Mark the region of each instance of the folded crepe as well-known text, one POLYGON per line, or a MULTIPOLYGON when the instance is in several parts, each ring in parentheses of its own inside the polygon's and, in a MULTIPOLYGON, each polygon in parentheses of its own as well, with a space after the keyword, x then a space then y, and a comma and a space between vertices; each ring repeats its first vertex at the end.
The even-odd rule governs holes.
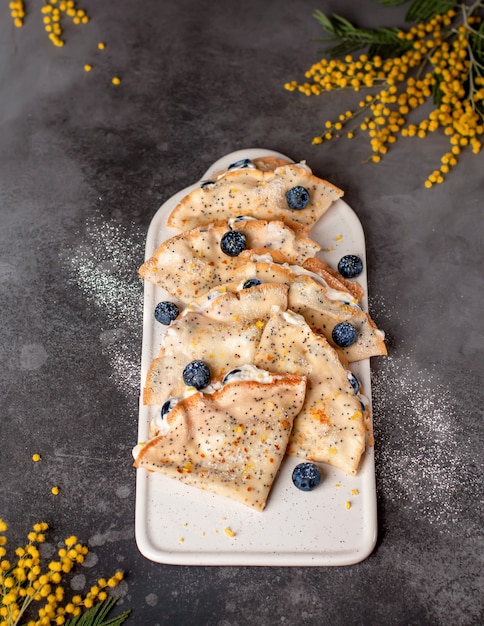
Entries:
POLYGON ((375 356, 387 354, 383 331, 379 330, 369 314, 363 311, 354 295, 348 292, 345 285, 332 282, 332 288, 322 276, 306 270, 302 267, 275 263, 270 258, 256 257, 260 259, 234 268, 231 274, 232 285, 237 289, 241 289, 247 280, 259 280, 263 284, 281 283, 288 285, 288 299, 287 308, 301 314, 315 332, 324 336, 347 361, 352 362, 375 356), (336 345, 331 337, 335 325, 346 322, 354 326, 357 332, 357 340, 351 345, 345 348, 336 345))
POLYGON ((158 356, 150 364, 143 393, 143 403, 150 405, 156 404, 160 405, 170 398, 183 396, 186 392, 186 386, 183 380, 183 371, 186 365, 193 360, 203 360, 210 368, 213 383, 220 381, 228 371, 240 365, 252 362, 265 324, 269 317, 273 305, 285 310, 287 303, 287 286, 281 284, 261 285, 259 289, 246 289, 235 293, 222 289, 215 294, 208 294, 204 300, 187 308, 184 314, 171 323, 164 334, 163 345, 158 356))
POLYGON ((268 253, 278 261, 299 264, 312 257, 321 249, 320 245, 303 235, 295 232, 280 221, 271 221, 248 219, 227 221, 193 229, 171 238, 162 243, 155 251, 152 257, 141 266, 139 273, 142 278, 162 287, 172 295, 186 303, 214 286, 229 280, 234 267, 245 261, 251 252, 268 253), (231 231, 236 231, 245 235, 246 245, 245 250, 238 256, 233 257, 223 252, 221 242, 224 235, 231 231))
POLYGON ((167 221, 168 226, 182 231, 243 215, 266 220, 281 220, 293 229, 308 232, 332 204, 343 195, 343 191, 326 181, 315 176, 307 165, 301 163, 282 165, 266 172, 256 168, 243 168, 228 172, 220 178, 213 181, 207 181, 183 198, 170 214, 167 221), (290 208, 286 195, 291 189, 302 187, 310 197, 305 207, 300 209, 290 208))
POLYGON ((355 378, 342 363, 337 353, 324 338, 315 334, 301 316, 289 311, 282 311, 275 307, 262 335, 254 360, 256 366, 277 373, 287 373, 307 377, 307 386, 305 400, 301 410, 295 419, 287 450, 288 454, 316 462, 323 462, 339 468, 351 476, 356 474, 365 448, 370 426, 370 418, 366 400, 355 378))
POLYGON ((166 416, 168 431, 135 448, 135 467, 157 472, 187 484, 237 501, 258 511, 263 510, 284 456, 294 419, 300 410, 305 398, 306 380, 304 376, 283 375, 279 376, 264 376, 265 382, 241 380, 228 381, 221 389, 210 394, 198 392, 178 402, 166 416))

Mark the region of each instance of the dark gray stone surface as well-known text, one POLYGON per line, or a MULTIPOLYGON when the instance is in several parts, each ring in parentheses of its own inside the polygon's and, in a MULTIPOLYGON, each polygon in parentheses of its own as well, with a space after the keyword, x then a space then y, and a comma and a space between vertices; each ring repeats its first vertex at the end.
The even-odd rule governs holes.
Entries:
POLYGON ((10 543, 18 545, 32 523, 44 519, 51 524, 50 546, 73 532, 89 544, 92 556, 82 573, 88 581, 120 567, 126 571, 119 608, 134 608, 130 623, 140 626, 209 624, 213 626, 271 625, 465 625, 482 623, 482 366, 483 157, 465 153, 446 182, 428 192, 422 180, 438 164, 448 139, 438 134, 426 141, 400 140, 379 166, 364 164, 369 148, 365 138, 312 147, 311 141, 325 120, 354 105, 357 95, 339 92, 323 99, 287 93, 283 82, 298 79, 320 57, 315 39, 322 34, 311 13, 317 7, 359 19, 366 26, 401 23, 402 9, 385 9, 371 1, 178 1, 86 0, 80 4, 93 18, 87 26, 65 25, 66 46, 54 49, 43 31, 39 4, 27 3, 28 19, 22 30, 12 27, 6 2, 0 8, 0 199, 1 397, 0 516, 8 522, 10 543), (315 172, 346 190, 346 199, 359 215, 367 236, 371 313, 388 335, 389 357, 372 361, 380 540, 373 554, 361 564, 340 568, 188 567, 153 564, 139 554, 134 538, 135 472, 131 466, 131 448, 136 441, 141 339, 141 285, 136 276, 150 219, 165 199, 195 180, 220 156, 244 147, 267 147, 307 161, 315 172), (42 463, 31 463, 32 452, 42 453, 42 463), (123 79, 119 88, 109 84, 115 74, 123 79), (50 496, 51 485, 60 484, 61 494, 50 496), (98 52, 97 41, 106 41, 106 51, 98 52), (94 65, 89 75, 82 70, 85 62, 94 65))

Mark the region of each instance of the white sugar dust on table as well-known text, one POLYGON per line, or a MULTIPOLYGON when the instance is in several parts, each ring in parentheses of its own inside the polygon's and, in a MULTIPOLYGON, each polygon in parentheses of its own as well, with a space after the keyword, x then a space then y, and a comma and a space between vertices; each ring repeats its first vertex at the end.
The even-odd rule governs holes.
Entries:
POLYGON ((477 531, 480 525, 478 510, 482 497, 481 481, 477 469, 468 463, 468 459, 474 456, 473 449, 476 445, 471 433, 466 437, 459 425, 459 401, 454 390, 441 382, 436 371, 417 370, 413 361, 408 355, 392 355, 380 363, 373 377, 374 396, 379 399, 374 408, 374 426, 377 445, 376 460, 380 478, 379 490, 385 499, 398 506, 404 506, 409 515, 423 514, 427 522, 441 531, 452 532, 455 524, 464 519, 469 523, 474 520, 477 531))
POLYGON ((142 288, 136 275, 133 276, 133 267, 143 257, 144 243, 139 229, 133 236, 133 229, 129 229, 99 213, 87 221, 85 234, 76 248, 63 252, 63 261, 68 279, 73 282, 84 296, 88 304, 101 311, 106 320, 105 327, 99 336, 102 352, 108 356, 112 370, 111 376, 119 390, 130 393, 137 392, 139 387, 139 364, 136 356, 137 352, 132 346, 133 337, 138 336, 142 317, 140 306, 142 302, 142 288))

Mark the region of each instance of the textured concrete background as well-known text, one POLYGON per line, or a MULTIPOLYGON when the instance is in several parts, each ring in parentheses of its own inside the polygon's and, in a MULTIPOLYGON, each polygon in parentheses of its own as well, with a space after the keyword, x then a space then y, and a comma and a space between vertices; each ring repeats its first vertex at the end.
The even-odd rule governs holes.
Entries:
POLYGON ((466 154, 445 183, 428 192, 422 182, 446 150, 447 138, 438 134, 426 141, 400 140, 379 166, 364 164, 369 148, 365 138, 312 147, 311 141, 325 120, 356 104, 358 97, 348 92, 315 99, 285 92, 283 84, 302 75, 319 57, 321 30, 312 16, 314 8, 336 11, 367 26, 402 23, 403 9, 383 9, 375 1, 227 1, 85 0, 79 4, 93 18, 87 26, 65 25, 66 46, 52 47, 41 25, 40 2, 27 3, 28 19, 22 30, 12 27, 7 2, 0 5, 0 189, 1 397, 0 515, 10 526, 9 537, 16 546, 34 522, 44 519, 51 524, 50 546, 73 532, 90 545, 91 557, 76 586, 120 567, 128 573, 119 590, 121 608, 134 608, 130 623, 140 626, 209 624, 213 626, 266 625, 462 625, 482 623, 482 366, 483 157, 466 154), (389 358, 372 360, 380 539, 374 553, 362 564, 340 568, 264 568, 167 566, 151 563, 139 554, 134 539, 135 472, 131 466, 131 448, 136 441, 141 337, 141 285, 136 276, 150 219, 164 200, 199 177, 220 156, 243 147, 266 147, 309 162, 314 171, 346 190, 345 200, 358 212, 367 236, 371 314, 388 335, 389 358), (115 74, 123 79, 119 88, 109 84, 115 74), (32 452, 42 453, 42 463, 31 462, 32 452), (61 494, 50 496, 51 485, 60 484, 61 494), (106 51, 98 52, 97 41, 106 41, 106 51), (89 75, 82 70, 86 62, 94 66, 89 75))

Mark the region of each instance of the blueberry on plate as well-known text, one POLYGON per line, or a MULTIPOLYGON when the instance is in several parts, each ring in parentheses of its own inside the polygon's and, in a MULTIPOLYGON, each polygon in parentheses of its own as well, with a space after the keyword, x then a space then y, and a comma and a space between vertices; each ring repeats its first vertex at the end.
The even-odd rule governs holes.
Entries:
POLYGON ((162 406, 160 412, 162 420, 174 407, 178 402, 176 398, 171 398, 167 400, 166 400, 162 406))
POLYGON ((223 252, 229 256, 235 257, 239 255, 242 251, 246 249, 246 236, 241 232, 232 230, 226 232, 221 239, 220 246, 223 252))
POLYGON ((211 378, 211 373, 207 364, 200 360, 194 360, 187 364, 183 371, 183 379, 186 385, 196 388, 198 390, 202 389, 209 385, 211 378))
POLYGON ((242 370, 238 368, 237 368, 228 372, 223 379, 222 384, 224 385, 228 382, 229 382, 232 377, 237 374, 241 372, 242 370))
POLYGON ((341 347, 348 347, 354 343, 357 339, 357 332, 355 327, 351 324, 347 322, 341 322, 336 325, 333 329, 332 334, 332 338, 335 344, 341 347))
POLYGON ((308 205, 310 198, 309 193, 307 189, 301 186, 296 186, 289 189, 286 193, 286 201, 290 209, 298 210, 302 210, 308 205))
POLYGON ((344 255, 340 260, 338 264, 338 270, 341 275, 345 278, 352 278, 358 276, 363 270, 363 263, 361 258, 356 255, 344 255))
POLYGON ((154 315, 156 320, 161 323, 165 325, 169 325, 172 321, 176 319, 179 314, 179 310, 176 304, 172 302, 168 301, 159 302, 155 308, 154 315))
POLYGON ((297 465, 293 470, 292 477, 293 484, 299 489, 303 491, 310 491, 316 487, 320 482, 321 475, 319 468, 314 464, 309 462, 305 462, 297 465))
POLYGON ((262 283, 263 282, 256 278, 253 278, 246 280, 243 285, 243 289, 246 289, 262 284, 262 283))

